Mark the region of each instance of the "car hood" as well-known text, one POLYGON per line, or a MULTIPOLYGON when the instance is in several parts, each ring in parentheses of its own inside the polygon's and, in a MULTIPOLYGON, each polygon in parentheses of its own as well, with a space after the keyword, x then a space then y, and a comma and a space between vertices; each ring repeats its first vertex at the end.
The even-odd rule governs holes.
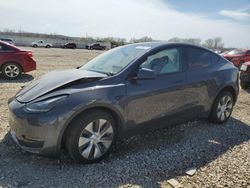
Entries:
POLYGON ((87 80, 85 81, 101 79, 102 78, 107 77, 107 75, 95 72, 83 70, 75 69, 70 69, 72 70, 53 71, 49 73, 46 74, 39 79, 34 81, 22 89, 17 93, 15 97, 19 102, 23 103, 27 103, 47 93, 57 89, 73 82, 81 80, 87 80))

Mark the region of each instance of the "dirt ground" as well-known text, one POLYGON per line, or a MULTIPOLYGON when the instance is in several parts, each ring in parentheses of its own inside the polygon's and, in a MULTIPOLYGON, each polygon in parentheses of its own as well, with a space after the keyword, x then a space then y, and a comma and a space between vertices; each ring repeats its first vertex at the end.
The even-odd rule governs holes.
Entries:
POLYGON ((232 115, 229 121, 222 125, 211 124, 205 120, 194 121, 157 131, 147 133, 136 136, 117 142, 113 150, 108 158, 99 163, 90 165, 81 165, 73 163, 65 153, 60 158, 54 159, 37 156, 23 151, 13 143, 8 133, 9 130, 7 100, 14 95, 22 86, 48 72, 57 69, 61 69, 74 68, 86 62, 102 52, 96 51, 61 49, 32 49, 37 63, 37 70, 23 75, 18 81, 10 81, 4 80, 0 75, 0 187, 171 187, 167 181, 172 178, 176 180, 184 187, 245 187, 250 188, 250 91, 240 90, 240 94, 232 115), (186 175, 185 171, 190 168, 196 168, 196 173, 192 176, 186 175))

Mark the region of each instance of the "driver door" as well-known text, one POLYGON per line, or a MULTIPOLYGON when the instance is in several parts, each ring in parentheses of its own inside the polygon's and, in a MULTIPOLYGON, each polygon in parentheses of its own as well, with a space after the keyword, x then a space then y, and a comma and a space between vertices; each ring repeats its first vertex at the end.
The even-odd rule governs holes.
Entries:
POLYGON ((145 68, 152 69, 156 75, 155 79, 143 80, 127 81, 127 90, 126 107, 125 112, 127 116, 128 123, 127 128, 133 130, 137 127, 139 129, 146 123, 165 119, 168 121, 159 121, 155 123, 145 126, 150 129, 153 128, 158 128, 166 125, 166 123, 176 123, 180 120, 183 121, 183 112, 188 109, 188 97, 186 94, 185 82, 186 78, 186 74, 184 71, 184 67, 182 55, 182 48, 177 47, 175 48, 168 48, 160 51, 152 55, 147 57, 146 61, 141 64, 139 68, 145 68))

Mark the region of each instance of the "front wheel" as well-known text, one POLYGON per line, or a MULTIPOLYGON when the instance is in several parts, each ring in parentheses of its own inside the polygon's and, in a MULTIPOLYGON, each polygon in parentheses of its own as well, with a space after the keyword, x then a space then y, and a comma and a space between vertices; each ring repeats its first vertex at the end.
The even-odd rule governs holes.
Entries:
POLYGON ((83 114, 83 115, 76 118, 71 122, 70 127, 66 136, 66 147, 71 158, 75 161, 79 163, 93 163, 98 161, 108 154, 116 138, 116 127, 115 122, 112 116, 107 113, 103 111, 92 111, 87 114, 83 114))
POLYGON ((233 97, 231 93, 227 91, 223 91, 223 92, 219 94, 215 100, 214 105, 213 105, 210 117, 210 121, 216 123, 223 123, 227 121, 230 117, 233 110, 234 102, 235 102, 233 97))

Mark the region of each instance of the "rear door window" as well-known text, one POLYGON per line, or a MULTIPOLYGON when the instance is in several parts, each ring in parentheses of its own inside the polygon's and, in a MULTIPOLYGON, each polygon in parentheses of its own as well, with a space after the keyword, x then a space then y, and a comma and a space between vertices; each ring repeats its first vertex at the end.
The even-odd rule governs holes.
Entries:
POLYGON ((188 69, 191 70, 199 69, 209 67, 214 63, 218 62, 219 58, 218 56, 208 51, 201 49, 193 47, 189 47, 188 46, 187 51, 188 69))

